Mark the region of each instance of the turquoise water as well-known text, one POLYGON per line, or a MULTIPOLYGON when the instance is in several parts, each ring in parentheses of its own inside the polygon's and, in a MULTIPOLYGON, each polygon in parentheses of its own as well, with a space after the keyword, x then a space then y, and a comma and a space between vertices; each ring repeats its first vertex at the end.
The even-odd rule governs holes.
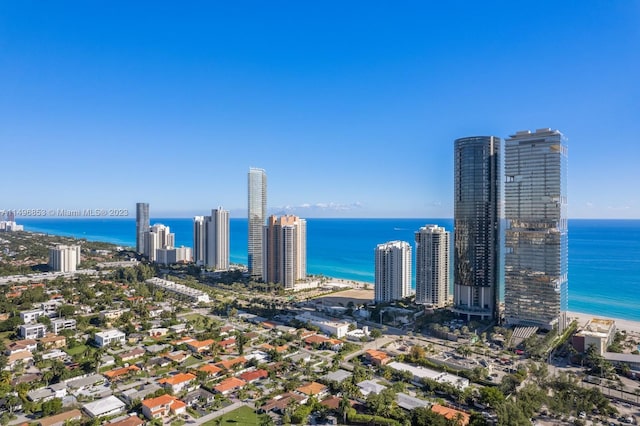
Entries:
MULTIPOLYGON (((640 220, 588 220, 574 219, 569 221, 569 308, 573 311, 640 321, 640 220)), ((374 249, 377 244, 392 240, 402 240, 412 243, 415 230, 426 224, 437 224, 451 231, 453 222, 449 219, 307 219, 307 231, 308 273, 362 281, 374 282, 374 249)), ((135 219, 21 219, 27 230, 109 242, 129 246, 135 246, 135 219)), ((247 264, 247 219, 231 219, 231 262, 247 264)), ((177 245, 192 246, 192 219, 154 219, 150 222, 167 224, 175 234, 177 245)))

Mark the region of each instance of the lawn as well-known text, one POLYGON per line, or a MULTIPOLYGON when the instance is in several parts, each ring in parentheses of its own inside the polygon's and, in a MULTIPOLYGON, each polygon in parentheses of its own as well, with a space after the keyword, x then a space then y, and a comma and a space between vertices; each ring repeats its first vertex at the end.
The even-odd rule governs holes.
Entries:
POLYGON ((83 353, 87 348, 87 346, 82 344, 81 344, 69 349, 65 349, 65 351, 68 355, 73 356, 83 353))
POLYGON ((245 425, 260 425, 258 415, 250 408, 246 406, 243 406, 222 416, 216 419, 211 420, 203 424, 203 426, 232 425, 236 426, 245 425))

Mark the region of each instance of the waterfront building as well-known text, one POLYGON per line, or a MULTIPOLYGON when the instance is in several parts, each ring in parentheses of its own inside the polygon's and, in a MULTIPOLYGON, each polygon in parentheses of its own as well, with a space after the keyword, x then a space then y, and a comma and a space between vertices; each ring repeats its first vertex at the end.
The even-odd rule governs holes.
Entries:
POLYGON ((377 246, 375 250, 375 302, 387 302, 402 299, 410 295, 411 283, 411 247, 409 243, 401 241, 391 241, 377 246))
POLYGON ((57 245, 49 249, 49 266, 52 271, 61 272, 74 272, 81 261, 81 249, 79 245, 57 245))
POLYGON ((229 270, 230 237, 229 230, 229 212, 219 207, 217 209, 213 209, 210 216, 198 216, 194 217, 193 235, 194 251, 194 262, 199 265, 216 270, 229 270))
POLYGON ((136 203, 136 251, 141 254, 145 253, 145 237, 147 232, 149 232, 150 224, 149 207, 149 203, 136 203))
POLYGON ((534 131, 518 131, 505 141, 505 321, 511 325, 527 325, 550 329, 556 325, 562 330, 565 325, 566 312, 568 308, 568 248, 567 205, 567 141, 559 131, 547 128, 534 131))
POLYGON ((443 228, 436 225, 427 225, 422 227, 415 233, 416 251, 416 303, 438 308, 446 306, 449 298, 449 267, 450 233, 443 228))
MULTIPOLYGON (((7 220, 9 221, 0 221, 0 232, 16 232, 25 230, 23 225, 18 225, 15 221, 11 220, 7 220)), ((11 211, 9 214, 13 214, 11 211)))
POLYGON ((596 354, 603 357, 607 351, 608 347, 614 343, 616 332, 616 328, 615 321, 611 319, 591 318, 585 326, 572 336, 572 346, 580 353, 585 353, 592 345, 596 354))
POLYGON ((270 216, 264 229, 265 263, 264 270, 266 277, 265 281, 282 284, 285 289, 293 289, 296 282, 306 278, 306 221, 294 215, 286 215, 278 217, 270 216))
POLYGON ((160 224, 154 224, 145 235, 144 242, 145 240, 145 249, 144 254, 148 257, 150 261, 155 262, 157 259, 157 249, 172 248, 175 244, 175 235, 170 232, 170 227, 160 224))
POLYGON ((497 319, 499 304, 499 224, 500 166, 499 158, 500 146, 500 139, 493 136, 480 136, 456 139, 454 143, 454 299, 453 312, 471 317, 483 319, 497 319))
POLYGON ((195 264, 200 266, 204 266, 206 257, 206 239, 205 216, 195 216, 193 220, 193 260, 195 264))
POLYGON ((190 247, 180 246, 182 247, 169 247, 161 249, 156 249, 156 263, 167 265, 175 264, 180 263, 188 263, 192 261, 192 251, 190 247))
POLYGON ((266 172, 262 169, 254 168, 250 168, 248 175, 248 268, 250 276, 254 279, 265 279, 263 271, 264 264, 263 259, 263 228, 265 224, 267 211, 267 181, 266 172))

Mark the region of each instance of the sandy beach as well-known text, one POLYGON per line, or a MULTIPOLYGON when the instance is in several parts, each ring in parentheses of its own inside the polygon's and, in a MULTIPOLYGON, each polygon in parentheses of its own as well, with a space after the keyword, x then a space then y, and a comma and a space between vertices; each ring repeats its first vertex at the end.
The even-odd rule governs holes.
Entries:
POLYGON ((616 329, 619 330, 625 330, 630 333, 640 336, 640 322, 614 318, 603 316, 591 314, 581 313, 571 311, 567 313, 568 318, 577 318, 579 326, 584 326, 589 320, 593 318, 597 318, 610 319, 615 321, 616 329))

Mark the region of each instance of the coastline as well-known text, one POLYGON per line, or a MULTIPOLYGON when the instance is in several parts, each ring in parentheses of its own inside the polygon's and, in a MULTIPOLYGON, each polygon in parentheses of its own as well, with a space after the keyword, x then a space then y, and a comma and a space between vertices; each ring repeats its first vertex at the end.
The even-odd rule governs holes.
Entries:
POLYGON ((567 312, 567 317, 571 319, 577 319, 579 326, 584 326, 587 322, 593 318, 607 319, 615 321, 616 330, 624 330, 631 334, 635 335, 640 337, 640 321, 636 321, 605 316, 585 313, 570 311, 567 312))

